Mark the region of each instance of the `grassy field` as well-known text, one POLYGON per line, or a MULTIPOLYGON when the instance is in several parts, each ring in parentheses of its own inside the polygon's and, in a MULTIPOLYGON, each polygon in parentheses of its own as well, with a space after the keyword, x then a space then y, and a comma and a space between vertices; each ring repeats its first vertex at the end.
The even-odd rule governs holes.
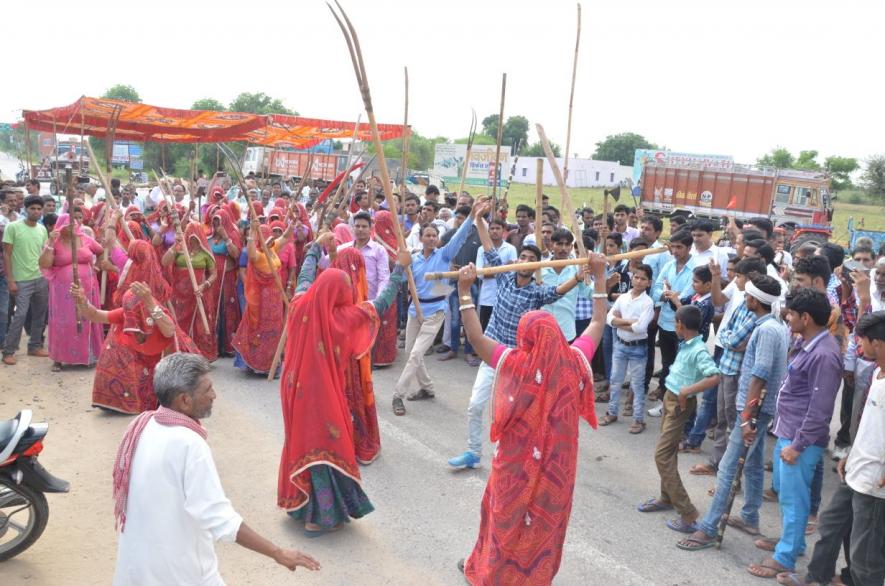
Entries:
MULTIPOLYGON (((876 205, 852 204, 836 201, 833 222, 834 240, 846 246, 848 242, 848 221, 851 216, 857 221, 863 218, 866 230, 874 230, 885 231, 885 209, 876 205)), ((603 202, 603 188, 576 188, 570 190, 572 200, 575 206, 580 207, 588 205, 598 213, 602 212, 603 202)), ((507 198, 510 203, 510 219, 514 222, 516 205, 523 203, 535 207, 535 189, 534 185, 518 184, 513 183, 507 198)), ((558 188, 554 186, 545 186, 544 193, 548 195, 553 206, 560 208, 560 196, 558 188)), ((626 190, 622 190, 621 202, 633 206, 633 199, 626 190)), ((475 195, 482 193, 474 188, 471 193, 475 195)), ((615 204, 610 199, 609 204, 612 209, 615 204)), ((667 229, 667 222, 665 222, 665 234, 667 229)))

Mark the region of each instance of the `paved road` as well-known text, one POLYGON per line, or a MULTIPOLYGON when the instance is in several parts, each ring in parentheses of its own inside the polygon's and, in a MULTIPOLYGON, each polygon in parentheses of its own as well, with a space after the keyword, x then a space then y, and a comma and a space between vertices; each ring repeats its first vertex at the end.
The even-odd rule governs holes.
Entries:
MULTIPOLYGON (((380 459, 363 470, 365 487, 377 511, 336 533, 310 540, 274 506, 282 428, 277 385, 233 369, 230 359, 218 361, 212 373, 219 396, 212 417, 205 421, 220 472, 230 499, 250 523, 278 541, 309 551, 325 565, 320 574, 301 575, 298 583, 349 584, 460 584, 455 563, 471 551, 478 527, 480 502, 489 468, 459 472, 448 469, 446 459, 464 450, 466 438, 466 407, 475 371, 460 361, 441 363, 430 357, 430 372, 437 382, 437 400, 407 404, 408 416, 395 418, 389 408, 398 365, 374 372, 383 447, 380 459)), ((723 550, 688 554, 673 547, 678 535, 664 526, 665 514, 642 515, 634 509, 639 502, 656 494, 657 478, 652 456, 659 420, 651 419, 646 434, 630 436, 624 423, 593 432, 585 423, 581 426, 579 465, 572 516, 557 584, 761 584, 744 571, 746 564, 762 558, 748 537, 733 531, 727 536, 723 550)), ((0 369, 0 414, 11 417, 18 408, 31 407, 52 425, 42 461, 51 471, 74 482, 72 494, 50 497, 52 516, 44 538, 19 558, 0 566, 0 583, 63 584, 107 583, 113 570, 114 548, 110 470, 117 443, 129 419, 100 413, 89 406, 92 372, 89 368, 50 374, 48 361, 23 357, 17 367, 0 369)), ((286 578, 284 570, 231 544, 219 546, 221 570, 229 584, 262 584, 286 578)), ((689 491, 701 511, 706 508, 711 479, 688 476, 686 469, 705 456, 685 456, 679 464, 689 491)), ((777 505, 765 503, 762 527, 768 535, 778 534, 777 505)), ((825 500, 836 480, 828 465, 825 500)))

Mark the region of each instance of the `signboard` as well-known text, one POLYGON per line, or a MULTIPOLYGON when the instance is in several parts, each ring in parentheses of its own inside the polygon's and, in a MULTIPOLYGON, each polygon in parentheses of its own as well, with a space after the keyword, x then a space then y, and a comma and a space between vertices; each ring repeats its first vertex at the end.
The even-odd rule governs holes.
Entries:
POLYGON ((125 141, 115 141, 113 145, 112 156, 112 163, 120 165, 130 165, 132 169, 139 169, 143 167, 135 165, 136 161, 143 158, 143 147, 140 143, 136 143, 125 141))
POLYGON ((52 134, 48 133, 38 132, 37 135, 38 148, 41 159, 45 157, 52 157, 55 153, 55 142, 52 134))
POLYGON ((725 155, 703 154, 668 151, 652 149, 636 149, 635 153, 632 178, 635 185, 640 181, 643 167, 649 162, 664 165, 695 168, 708 168, 729 171, 734 168, 734 161, 732 156, 725 155))
MULTIPOLYGON (((275 150, 269 152, 269 174, 287 177, 301 177, 307 167, 308 159, 310 155, 306 153, 275 150)), ((333 180, 346 166, 346 156, 329 154, 325 155, 314 153, 310 176, 313 179, 319 179, 327 181, 333 180)))
MULTIPOLYGON (((459 184, 466 157, 466 144, 451 144, 441 143, 435 145, 435 152, 433 174, 439 176, 449 185, 455 185, 459 184)), ((465 185, 493 185, 495 173, 495 145, 474 145, 471 154, 471 158, 465 179, 465 185)), ((509 168, 510 164, 509 148, 502 148, 497 168, 509 168)), ((498 185, 503 184, 499 173, 498 173, 498 185)))

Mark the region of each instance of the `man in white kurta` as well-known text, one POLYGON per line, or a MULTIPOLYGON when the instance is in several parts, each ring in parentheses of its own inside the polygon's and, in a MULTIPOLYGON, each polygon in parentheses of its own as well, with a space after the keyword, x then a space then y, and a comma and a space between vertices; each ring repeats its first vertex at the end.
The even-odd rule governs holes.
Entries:
POLYGON ((189 584, 212 585, 224 583, 219 574, 213 541, 234 542, 243 519, 225 496, 208 443, 193 431, 181 426, 166 426, 150 420, 144 430, 132 463, 125 530, 120 534, 114 584, 189 584))

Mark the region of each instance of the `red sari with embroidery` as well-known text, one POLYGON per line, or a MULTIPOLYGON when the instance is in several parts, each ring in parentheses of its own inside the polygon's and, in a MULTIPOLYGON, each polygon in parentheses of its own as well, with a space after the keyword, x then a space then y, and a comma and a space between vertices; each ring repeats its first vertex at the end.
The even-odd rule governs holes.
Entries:
MULTIPOLYGON (((244 284, 246 308, 235 335, 232 344, 248 368, 257 373, 268 373, 284 327, 285 313, 283 296, 274 279, 274 273, 278 271, 280 263, 273 245, 269 245, 272 265, 268 265, 266 257, 258 244, 257 260, 248 259, 244 284)), ((260 228, 260 237, 266 240, 271 237, 271 229, 263 224, 260 228)))
MULTIPOLYGON (((203 292, 202 299, 209 327, 207 332, 202 322, 189 273, 182 254, 177 254, 171 270, 170 283, 172 287, 171 303, 177 322, 191 338, 199 349, 201 354, 212 362, 218 358, 218 345, 215 333, 215 314, 211 311, 215 305, 211 287, 203 292)), ((199 246, 191 255, 195 277, 198 285, 202 284, 208 277, 208 267, 215 262, 202 226, 199 222, 190 222, 185 229, 185 242, 189 244, 193 238, 199 241, 199 246)))
POLYGON ((584 417, 595 429, 596 423, 590 364, 582 351, 568 345, 552 314, 533 310, 523 316, 518 327, 516 349, 506 349, 497 362, 495 379, 493 383, 491 441, 498 442, 482 504, 479 537, 465 567, 465 577, 473 585, 508 584, 550 584, 559 569, 572 502, 577 463, 579 418, 584 417))
MULTIPOLYGON (((368 354, 358 358, 353 358, 347 362, 345 373, 345 393, 353 419, 355 454, 360 464, 368 464, 375 460, 379 454, 381 445, 372 377, 372 360, 368 354)), ((354 302, 358 304, 368 301, 368 286, 364 258, 358 250, 351 247, 341 250, 331 264, 332 268, 340 269, 349 275, 354 290, 354 302)))
POLYGON ((355 304, 351 285, 344 272, 330 267, 322 273, 304 295, 293 301, 287 324, 288 332, 280 389, 285 435, 278 480, 278 506, 291 512, 306 506, 312 493, 311 472, 319 467, 327 467, 351 482, 362 494, 360 473, 356 458, 351 411, 345 393, 347 366, 351 359, 362 357, 369 351, 376 335, 379 321, 373 305, 368 302, 355 304))
MULTIPOLYGON (((397 303, 393 303, 381 316, 381 325, 378 337, 373 348, 373 364, 380 366, 386 366, 394 363, 397 356, 397 303)), ((375 217, 375 225, 376 235, 394 250, 398 249, 393 216, 388 210, 377 211, 375 217)), ((386 248, 389 257, 391 271, 395 260, 395 254, 386 248)))
MULTIPOLYGON (((157 398, 153 389, 154 368, 166 352, 182 352, 198 353, 198 350, 190 338, 176 325, 175 334, 170 338, 165 337, 155 325, 140 299, 128 290, 128 284, 135 281, 147 282, 151 288, 152 294, 168 318, 172 316, 162 305, 171 293, 157 270, 160 266, 153 261, 148 265, 135 265, 131 259, 127 269, 131 272, 124 276, 125 291, 122 295, 122 307, 109 312, 108 317, 111 327, 97 364, 92 393, 92 405, 128 414, 136 414, 157 408, 157 398), (153 267, 155 278, 151 280, 148 266, 153 267), (141 341, 136 335, 143 336, 141 341)), ((130 259, 143 258, 140 251, 134 253, 130 244, 130 259)), ((140 242, 147 247, 146 253, 153 256, 153 250, 148 242, 140 242)))
MULTIPOLYGON (((219 353, 232 354, 234 350, 232 342, 240 322, 241 314, 237 294, 237 280, 239 252, 236 260, 230 257, 226 251, 222 254, 217 254, 216 249, 213 245, 212 250, 215 262, 217 277, 211 289, 211 295, 215 302, 211 309, 206 308, 213 313, 217 329, 219 353)), ((241 250, 242 244, 240 233, 227 210, 220 206, 212 205, 207 211, 210 229, 214 218, 218 217, 229 238, 238 251, 241 250)), ((215 245, 214 235, 210 234, 215 245)))

